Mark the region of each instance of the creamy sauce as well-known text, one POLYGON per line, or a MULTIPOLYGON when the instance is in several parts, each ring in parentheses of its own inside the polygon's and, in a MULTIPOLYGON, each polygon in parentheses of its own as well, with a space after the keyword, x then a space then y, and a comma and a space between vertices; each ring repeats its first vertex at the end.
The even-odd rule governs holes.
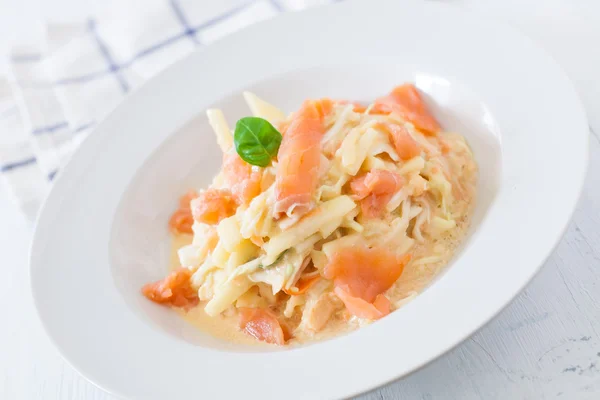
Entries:
MULTIPOLYGON (((455 251, 466 235, 470 222, 470 217, 474 202, 474 193, 470 193, 471 199, 470 210, 465 218, 456 221, 457 225, 452 232, 452 235, 445 238, 413 247, 412 251, 415 260, 434 254, 434 246, 441 258, 434 263, 420 265, 413 263, 409 263, 398 280, 385 294, 391 302, 392 312, 407 304, 430 285, 434 279, 447 265, 454 255, 455 251)), ((331 318, 323 329, 317 332, 302 330, 294 331, 294 338, 285 345, 301 345, 329 339, 348 333, 375 322, 350 316, 342 306, 331 318)), ((295 315, 302 314, 299 307, 295 315)))
POLYGON ((386 294, 392 303, 393 308, 400 308, 403 299, 409 300, 415 297, 430 285, 435 277, 444 269, 451 260, 457 248, 462 242, 466 235, 470 222, 470 218, 465 218, 457 221, 457 225, 450 236, 420 245, 415 246, 413 249, 415 263, 409 263, 396 283, 386 294), (439 260, 435 262, 424 264, 418 264, 419 260, 432 254, 439 254, 439 260))
MULTIPOLYGON (((179 315, 190 324, 216 338, 229 342, 246 345, 256 345, 269 346, 269 345, 258 341, 252 337, 242 332, 238 327, 238 319, 236 315, 226 315, 226 312, 216 317, 211 317, 206 314, 204 310, 205 302, 201 302, 199 305, 188 311, 178 308, 174 308, 179 315)), ((193 238, 192 235, 180 234, 182 235, 173 235, 169 264, 170 271, 180 267, 180 264, 177 252, 180 248, 191 243, 193 238)))

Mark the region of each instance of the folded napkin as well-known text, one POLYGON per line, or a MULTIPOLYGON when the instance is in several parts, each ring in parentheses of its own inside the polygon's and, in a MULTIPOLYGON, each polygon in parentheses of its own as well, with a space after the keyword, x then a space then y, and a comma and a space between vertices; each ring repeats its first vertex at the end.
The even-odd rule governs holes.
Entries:
POLYGON ((282 12, 295 10, 334 0, 123 0, 105 0, 89 19, 74 24, 47 24, 45 42, 38 45, 15 45, 10 55, 8 76, 0 79, 0 174, 24 214, 30 218, 34 218, 55 177, 81 142, 97 123, 131 91, 162 69, 198 48, 239 29, 282 12))

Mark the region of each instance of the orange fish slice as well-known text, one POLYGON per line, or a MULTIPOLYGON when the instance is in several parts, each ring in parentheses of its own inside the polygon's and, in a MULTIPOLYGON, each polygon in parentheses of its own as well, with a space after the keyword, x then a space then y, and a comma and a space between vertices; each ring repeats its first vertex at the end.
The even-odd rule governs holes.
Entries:
POLYGON ((276 202, 274 208, 275 215, 279 217, 285 213, 299 215, 305 214, 313 207, 313 195, 318 183, 321 151, 321 140, 324 133, 323 115, 331 108, 330 100, 316 101, 309 100, 304 102, 299 111, 295 113, 283 137, 278 154, 278 165, 275 182, 275 194, 276 202))
POLYGON ((273 344, 284 345, 286 340, 288 339, 287 329, 282 326, 273 312, 267 309, 255 308, 239 308, 238 310, 240 318, 239 322, 239 326, 242 331, 258 340, 273 344))
POLYGON ((305 293, 309 289, 317 282, 322 278, 318 274, 305 278, 301 278, 296 282, 295 286, 288 289, 284 288, 282 289, 286 294, 291 295, 299 295, 305 293))
POLYGON ((235 151, 224 153, 223 160, 223 172, 226 186, 230 189, 234 199, 239 204, 247 205, 255 197, 260 194, 262 174, 259 170, 253 170, 252 166, 241 159, 235 151))
POLYGON ((404 183, 402 176, 386 170, 374 169, 366 174, 355 177, 350 183, 350 188, 355 197, 360 200, 361 211, 367 218, 372 218, 381 216, 385 210, 385 207, 393 195, 401 188, 404 183))
POLYGON ((198 197, 192 200, 191 205, 191 209, 194 220, 211 225, 217 224, 223 219, 235 214, 237 204, 228 190, 210 188, 203 192, 199 193, 198 197))
POLYGON ((336 102, 328 98, 323 98, 314 102, 317 109, 321 117, 323 118, 332 113, 334 105, 338 102, 336 102))
POLYGON ((391 113, 392 112, 390 108, 386 105, 381 104, 376 102, 371 107, 369 111, 370 116, 371 115, 387 115, 391 113))
POLYGON ((364 113, 367 109, 367 107, 361 104, 356 102, 352 102, 352 103, 354 106, 353 111, 356 113, 364 113))
POLYGON ((193 272, 186 268, 180 267, 172 272, 163 279, 153 283, 146 284, 142 289, 142 293, 149 299, 157 303, 185 309, 189 309, 197 305, 199 302, 197 291, 190 285, 190 278, 193 272))
POLYGON ((418 90, 413 84, 404 84, 393 89, 390 94, 376 100, 375 104, 379 110, 385 111, 388 110, 396 113, 411 123, 425 134, 430 135, 434 135, 442 129, 438 122, 429 111, 418 90))
POLYGON ((376 128, 379 128, 385 131, 389 136, 399 157, 403 160, 409 160, 421 154, 421 149, 417 141, 413 138, 405 127, 401 125, 387 122, 376 124, 376 128))
POLYGON ((341 288, 351 296, 360 298, 369 303, 373 303, 378 295, 382 294, 390 288, 402 274, 404 267, 410 259, 410 254, 399 257, 391 251, 384 248, 370 248, 365 245, 357 245, 342 249, 334 254, 324 269, 324 276, 328 279, 333 279, 335 286, 341 288))
POLYGON ((198 193, 193 189, 180 198, 180 205, 178 209, 173 214, 169 221, 169 226, 171 230, 175 234, 183 234, 181 233, 193 234, 192 227, 194 220, 192 215, 190 203, 194 198, 198 197, 198 193))
POLYGON ((382 295, 378 295, 373 303, 370 303, 360 298, 351 296, 345 291, 339 287, 335 287, 334 292, 342 301, 350 313, 360 318, 364 318, 374 320, 379 319, 390 313, 390 303, 386 296, 382 295))

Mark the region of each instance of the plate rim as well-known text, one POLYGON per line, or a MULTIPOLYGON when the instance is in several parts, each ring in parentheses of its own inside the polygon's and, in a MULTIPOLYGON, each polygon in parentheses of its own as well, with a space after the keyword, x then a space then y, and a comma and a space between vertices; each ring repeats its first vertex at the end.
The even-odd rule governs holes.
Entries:
MULTIPOLYGON (((589 133, 585 145, 585 152, 582 171, 576 184, 577 188, 576 199, 570 207, 568 214, 567 223, 563 224, 560 234, 556 235, 553 245, 546 252, 543 262, 534 268, 528 279, 522 282, 519 289, 498 309, 490 315, 473 330, 455 342, 443 352, 423 361, 409 372, 386 380, 373 383, 359 392, 345 393, 344 396, 353 396, 371 391, 383 385, 394 381, 417 371, 456 347, 477 332, 500 314, 532 280, 540 270, 564 235, 583 190, 589 158, 589 133)), ((44 224, 50 223, 47 209, 51 208, 51 199, 60 195, 60 190, 65 184, 62 172, 57 177, 50 193, 45 200, 40 210, 29 252, 29 261, 30 283, 36 312, 46 333, 65 361, 78 372, 82 369, 77 367, 55 339, 40 312, 40 300, 36 294, 34 281, 34 262, 35 256, 43 239, 39 237, 42 230, 38 228, 44 224)), ((105 117, 83 142, 80 149, 90 146, 90 138, 95 138, 105 130, 106 121, 111 119, 117 113, 131 102, 133 97, 142 90, 146 90, 154 82, 165 79, 180 64, 185 62, 199 52, 194 52, 168 67, 136 89, 114 110, 105 117)), ((584 109, 570 79, 559 64, 542 48, 536 44, 529 38, 512 27, 484 19, 488 22, 501 26, 503 30, 510 30, 529 41, 553 63, 553 67, 560 71, 561 76, 573 91, 574 99, 585 124, 587 127, 587 120, 584 109)), ((403 4, 407 9, 411 7, 432 8, 443 8, 456 15, 460 14, 468 18, 477 15, 472 12, 458 9, 451 5, 435 3, 408 2, 403 4)), ((349 4, 358 4, 359 0, 355 0, 336 5, 327 5, 297 12, 293 17, 289 14, 280 16, 276 19, 289 18, 301 18, 312 13, 318 13, 322 9, 343 6, 349 4)), ((273 19, 243 29, 206 47, 217 47, 224 41, 228 40, 230 36, 240 36, 248 31, 272 23, 273 19)), ((90 376, 82 373, 85 378, 102 389, 116 396, 122 396, 122 394, 109 389, 107 385, 98 382, 90 376)), ((64 170, 73 169, 73 165, 70 161, 64 170)), ((380 0, 381 4, 391 2, 380 0)), ((203 53, 206 48, 198 51, 203 53)))

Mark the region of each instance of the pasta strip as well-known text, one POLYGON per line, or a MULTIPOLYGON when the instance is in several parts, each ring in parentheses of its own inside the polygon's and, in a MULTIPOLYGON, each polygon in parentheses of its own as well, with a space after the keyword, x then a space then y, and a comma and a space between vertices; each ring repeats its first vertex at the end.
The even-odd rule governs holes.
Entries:
POLYGON ((217 142, 223 153, 227 153, 231 149, 233 145, 233 135, 232 135, 224 115, 222 111, 218 109, 208 109, 206 112, 210 126, 211 126, 217 138, 217 142))
POLYGON ((260 98, 251 92, 247 91, 243 92, 243 96, 251 111, 254 116, 259 117, 265 119, 275 126, 276 126, 282 121, 286 118, 285 114, 278 108, 260 98))
POLYGON ((271 238, 269 242, 265 244, 266 258, 265 262, 268 264, 274 262, 281 252, 294 246, 311 235, 315 233, 326 224, 337 219, 340 219, 346 214, 354 209, 356 205, 349 196, 344 195, 323 203, 304 217, 297 223, 287 230, 271 238))

